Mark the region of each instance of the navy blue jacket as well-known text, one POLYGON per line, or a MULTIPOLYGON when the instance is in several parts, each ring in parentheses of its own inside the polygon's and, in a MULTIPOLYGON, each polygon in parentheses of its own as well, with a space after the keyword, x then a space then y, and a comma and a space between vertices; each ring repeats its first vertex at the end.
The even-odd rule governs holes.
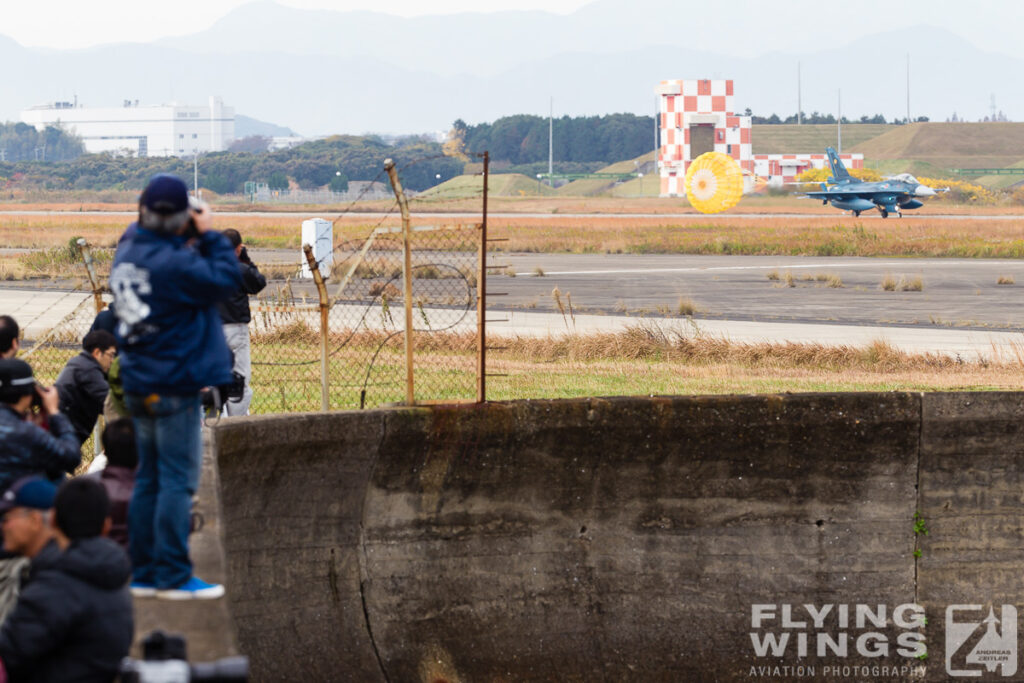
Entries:
POLYGON ((14 482, 23 477, 33 475, 45 475, 52 479, 59 479, 64 472, 73 472, 81 460, 80 444, 74 428, 68 418, 60 413, 49 417, 49 432, 27 421, 9 405, 0 403, 0 491, 6 491, 14 482))
POLYGON ((225 341, 216 304, 243 286, 238 261, 230 242, 218 232, 207 231, 192 246, 179 236, 160 235, 135 225, 135 234, 118 248, 110 278, 118 321, 116 331, 120 354, 120 375, 126 392, 144 396, 152 393, 175 396, 196 394, 202 387, 223 385, 231 382, 231 356, 225 341))
POLYGON ((96 537, 76 540, 62 553, 53 540, 31 561, 29 577, 23 587, 17 603, 0 628, 0 655, 11 682, 108 682, 114 679, 122 658, 128 655, 133 635, 132 601, 127 584, 131 571, 130 562, 124 550, 110 539, 96 537))

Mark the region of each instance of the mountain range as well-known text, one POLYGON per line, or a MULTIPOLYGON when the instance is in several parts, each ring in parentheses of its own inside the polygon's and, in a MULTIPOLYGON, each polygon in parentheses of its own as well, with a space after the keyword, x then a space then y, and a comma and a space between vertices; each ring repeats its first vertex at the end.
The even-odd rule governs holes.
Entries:
POLYGON ((77 99, 85 105, 114 106, 127 99, 153 104, 174 101, 202 104, 210 94, 219 95, 240 114, 286 126, 306 135, 446 131, 456 118, 475 123, 517 113, 548 114, 552 99, 554 115, 591 115, 617 112, 654 113, 654 85, 666 78, 729 78, 735 80, 736 110, 785 116, 797 110, 797 63, 804 111, 841 112, 851 118, 881 113, 890 119, 907 115, 907 72, 909 55, 910 115, 942 120, 956 112, 961 119, 977 120, 990 113, 992 101, 1012 119, 1024 118, 1024 92, 1014 86, 1024 61, 1007 38, 1013 23, 983 17, 991 0, 976 0, 976 11, 957 26, 942 26, 942 16, 956 6, 963 17, 963 2, 934 0, 923 15, 920 4, 862 0, 852 14, 844 4, 792 0, 784 4, 737 0, 726 5, 680 0, 596 0, 568 16, 536 11, 455 14, 402 18, 380 13, 296 9, 261 0, 237 8, 203 31, 147 44, 120 43, 79 50, 29 49, 0 34, 0 60, 9 65, 0 95, 0 120, 18 120, 20 109, 48 101, 77 99), (992 32, 984 49, 962 36, 992 32), (988 51, 995 44, 1014 54, 988 51))

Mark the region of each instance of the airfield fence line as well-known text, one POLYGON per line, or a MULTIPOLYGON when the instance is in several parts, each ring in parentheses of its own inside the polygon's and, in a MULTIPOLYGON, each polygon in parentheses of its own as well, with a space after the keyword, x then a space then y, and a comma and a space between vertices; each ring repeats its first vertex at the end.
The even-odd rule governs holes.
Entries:
MULTIPOLYGON (((395 173, 395 202, 365 237, 340 239, 328 254, 307 267, 308 274, 323 275, 323 295, 310 294, 300 265, 251 301, 252 414, 366 408, 395 403, 467 402, 484 400, 485 383, 486 181, 486 163, 481 185, 481 221, 464 224, 413 225, 408 203, 395 173), (402 212, 402 227, 383 225, 398 207, 402 212)), ((74 290, 77 297, 90 293, 56 324, 27 343, 23 356, 32 364, 40 381, 51 385, 67 361, 81 350, 81 342, 99 310, 110 298, 106 280, 88 272, 89 249, 85 247, 73 268, 83 284, 74 290)), ((350 211, 361 197, 356 197, 346 211, 350 211)))
MULTIPOLYGON (((308 264, 306 273, 324 278, 317 297, 297 296, 294 286, 302 267, 254 305, 251 330, 253 373, 253 412, 363 408, 387 404, 474 401, 484 400, 485 351, 486 203, 482 203, 480 223, 413 226, 408 203, 393 163, 377 177, 389 171, 396 200, 365 238, 341 240, 328 255, 308 264), (402 228, 382 226, 398 207, 402 215, 402 228)), ((486 171, 481 186, 481 197, 486 197, 486 171)))

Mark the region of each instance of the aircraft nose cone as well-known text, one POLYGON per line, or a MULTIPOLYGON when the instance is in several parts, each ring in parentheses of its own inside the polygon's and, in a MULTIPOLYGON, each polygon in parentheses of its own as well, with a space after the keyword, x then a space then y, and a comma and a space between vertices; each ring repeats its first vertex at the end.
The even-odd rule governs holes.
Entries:
POLYGON ((920 196, 933 196, 937 193, 931 188, 925 185, 918 185, 915 191, 915 195, 920 196))

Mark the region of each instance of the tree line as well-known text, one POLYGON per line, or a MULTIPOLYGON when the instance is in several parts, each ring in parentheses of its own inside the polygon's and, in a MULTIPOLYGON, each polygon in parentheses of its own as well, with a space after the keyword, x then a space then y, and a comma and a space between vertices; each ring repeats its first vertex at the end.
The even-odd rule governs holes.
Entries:
POLYGON ((35 127, 22 122, 17 123, 0 123, 0 162, 39 161, 63 161, 77 158, 84 153, 84 146, 79 138, 57 127, 47 126, 41 133, 35 127))
MULTIPOLYGON (((623 113, 602 116, 562 117, 550 121, 553 159, 560 163, 607 164, 637 157, 654 149, 654 117, 623 113)), ((453 123, 453 134, 461 136, 468 154, 479 154, 486 150, 490 152, 491 159, 500 164, 523 166, 547 161, 549 156, 549 118, 533 115, 516 115, 499 118, 492 123, 467 124, 460 118, 453 123)))
MULTIPOLYGON (((804 124, 836 124, 838 119, 832 114, 825 114, 815 111, 809 114, 802 112, 800 118, 796 113, 783 118, 774 113, 768 116, 753 115, 751 109, 747 108, 743 115, 752 117, 752 124, 774 125, 803 123, 804 124)), ((898 125, 908 123, 906 118, 895 118, 890 122, 881 114, 875 114, 871 116, 863 115, 857 119, 852 119, 842 116, 841 123, 847 124, 885 124, 889 123, 898 125)), ((924 115, 912 120, 916 122, 928 122, 930 118, 924 115)))
MULTIPOLYGON (((335 136, 305 143, 289 149, 261 153, 243 152, 219 152, 200 155, 198 159, 199 186, 221 194, 243 192, 245 181, 266 182, 273 189, 286 189, 293 183, 307 190, 327 186, 337 190, 344 190, 349 180, 384 180, 383 162, 386 157, 394 159, 404 186, 412 190, 423 190, 445 180, 462 173, 464 162, 444 155, 439 143, 415 136, 387 142, 377 136, 335 136)), ((87 190, 141 190, 149 178, 156 173, 172 173, 191 180, 193 173, 192 158, 162 157, 135 158, 108 154, 84 154, 70 161, 57 163, 37 161, 0 162, 0 185, 34 187, 52 190, 76 189, 87 190)))

